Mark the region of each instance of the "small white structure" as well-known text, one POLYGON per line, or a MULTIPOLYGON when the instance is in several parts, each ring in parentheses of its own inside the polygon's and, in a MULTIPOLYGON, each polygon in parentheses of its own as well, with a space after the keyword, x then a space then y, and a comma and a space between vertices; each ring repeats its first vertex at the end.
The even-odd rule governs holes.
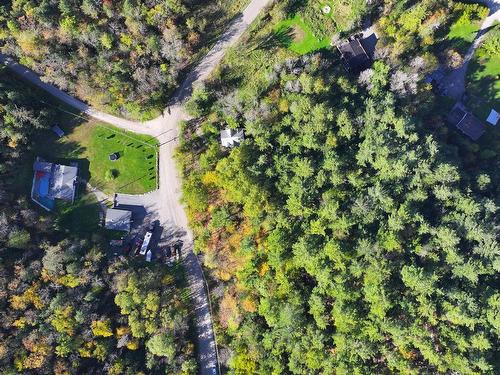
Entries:
POLYGON ((235 146, 241 143, 244 139, 244 131, 243 129, 239 129, 235 130, 228 128, 227 128, 221 131, 221 140, 222 146, 230 148, 235 146))
POLYGON ((151 262, 152 258, 152 254, 151 250, 148 250, 146 254, 146 259, 145 257, 146 262, 151 262))
POLYGON ((494 126, 496 126, 500 118, 500 114, 493 109, 492 109, 487 119, 486 120, 488 123, 494 126))
POLYGON ((144 240, 141 247, 140 251, 140 255, 145 255, 148 250, 149 244, 152 236, 152 232, 148 231, 145 235, 144 240))
POLYGON ((325 14, 329 14, 331 11, 331 7, 327 5, 325 5, 324 7, 323 5, 322 12, 325 14))

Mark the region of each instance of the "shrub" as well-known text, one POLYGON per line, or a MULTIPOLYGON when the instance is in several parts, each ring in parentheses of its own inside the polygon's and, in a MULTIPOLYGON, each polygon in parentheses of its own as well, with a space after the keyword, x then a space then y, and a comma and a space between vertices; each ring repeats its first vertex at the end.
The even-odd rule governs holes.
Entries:
POLYGON ((104 176, 106 181, 111 181, 117 178, 119 174, 119 171, 115 169, 110 169, 106 171, 105 176, 104 176))
POLYGON ((23 229, 19 230, 15 230, 11 232, 9 236, 7 245, 10 247, 22 249, 28 246, 31 239, 30 233, 23 229))

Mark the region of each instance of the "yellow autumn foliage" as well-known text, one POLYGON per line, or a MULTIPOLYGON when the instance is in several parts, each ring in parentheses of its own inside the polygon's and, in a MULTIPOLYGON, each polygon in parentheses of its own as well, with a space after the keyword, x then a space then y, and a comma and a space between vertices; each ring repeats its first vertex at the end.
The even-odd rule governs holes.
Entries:
POLYGON ((217 171, 209 171, 205 173, 202 178, 202 183, 207 186, 210 185, 217 185, 218 181, 218 176, 216 172, 217 171))
POLYGON ((20 295, 11 296, 10 301, 11 307, 16 310, 22 310, 26 309, 29 304, 31 304, 37 309, 41 309, 43 306, 43 302, 38 294, 39 284, 35 283, 28 288, 20 295))
POLYGON ((118 337, 118 338, 130 333, 130 328, 126 326, 123 326, 116 328, 116 337, 118 337))
POLYGON ((51 349, 50 345, 45 343, 41 343, 33 347, 33 352, 29 354, 27 358, 24 360, 23 367, 27 369, 37 369, 42 367, 51 349))
POLYGON ((70 305, 65 307, 57 307, 54 311, 53 316, 50 322, 57 332, 61 333, 65 333, 71 336, 73 335, 75 322, 73 316, 72 318, 73 309, 70 305))
POLYGON ((26 327, 27 323, 27 319, 24 317, 20 317, 20 318, 15 320, 12 324, 15 328, 22 329, 26 327))
POLYGON ((69 274, 63 276, 58 278, 57 281, 58 284, 71 288, 74 288, 81 284, 79 278, 73 275, 69 274))
POLYGON ((139 347, 139 343, 138 339, 134 338, 126 344, 126 347, 130 350, 137 350, 139 347))
POLYGON ((111 327, 111 323, 110 321, 106 319, 106 320, 91 321, 91 327, 92 333, 96 336, 109 337, 113 335, 113 331, 111 327))
POLYGON ((250 312, 252 313, 257 311, 257 303, 250 297, 246 297, 242 302, 242 307, 246 312, 250 312))
POLYGON ((259 276, 263 276, 268 272, 269 268, 269 266, 267 262, 265 262, 261 264, 259 268, 259 276))
POLYGON ((85 343, 82 347, 78 349, 79 355, 83 358, 91 358, 92 356, 92 355, 94 344, 93 342, 85 342, 85 343))

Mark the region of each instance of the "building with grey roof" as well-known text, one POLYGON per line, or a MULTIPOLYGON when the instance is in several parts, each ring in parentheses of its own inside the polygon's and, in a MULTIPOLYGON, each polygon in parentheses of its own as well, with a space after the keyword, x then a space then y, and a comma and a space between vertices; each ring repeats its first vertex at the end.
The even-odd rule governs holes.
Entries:
POLYGON ((78 168, 74 166, 69 166, 57 164, 53 164, 52 173, 52 178, 51 183, 49 187, 49 197, 56 199, 60 199, 73 202, 75 195, 75 185, 77 180, 78 168))
POLYGON ((47 162, 39 157, 37 157, 33 166, 34 172, 31 195, 33 201, 49 211, 55 208, 55 200, 59 199, 73 203, 75 198, 77 185, 78 173, 78 168, 76 164, 70 166, 47 162))
POLYGON ((474 141, 476 141, 483 135, 485 131, 485 127, 482 122, 465 108, 462 103, 456 103, 455 105, 449 113, 447 117, 448 122, 453 125, 457 127, 460 131, 466 135, 474 141))
POLYGON ((358 73, 370 67, 372 61, 370 57, 367 53, 360 40, 360 38, 353 37, 336 46, 340 53, 345 66, 347 70, 354 73, 358 73))
POLYGON ((113 208, 106 209, 105 222, 105 228, 107 229, 128 232, 130 232, 132 217, 132 213, 131 211, 113 208))

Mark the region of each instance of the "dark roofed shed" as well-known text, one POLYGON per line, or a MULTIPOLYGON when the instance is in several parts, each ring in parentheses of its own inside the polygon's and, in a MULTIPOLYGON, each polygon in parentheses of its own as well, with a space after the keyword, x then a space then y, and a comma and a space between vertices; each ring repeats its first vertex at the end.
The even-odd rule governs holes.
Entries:
POLYGON ((476 117, 470 113, 467 113, 461 121, 456 125, 458 129, 475 141, 479 139, 485 131, 485 128, 482 122, 476 117))
POLYGON ((447 116, 447 120, 450 124, 455 126, 463 133, 475 141, 479 139, 485 131, 485 127, 483 123, 476 117, 466 109, 462 103, 457 102, 447 116))
POLYGON ((459 122, 463 119, 467 112, 466 111, 462 106, 457 103, 448 114, 447 117, 447 121, 452 125, 457 126, 459 122))
POLYGON ((368 55, 360 42, 358 38, 353 38, 336 47, 342 55, 342 59, 345 63, 348 70, 355 72, 360 72, 370 67, 371 63, 370 57, 368 55))

